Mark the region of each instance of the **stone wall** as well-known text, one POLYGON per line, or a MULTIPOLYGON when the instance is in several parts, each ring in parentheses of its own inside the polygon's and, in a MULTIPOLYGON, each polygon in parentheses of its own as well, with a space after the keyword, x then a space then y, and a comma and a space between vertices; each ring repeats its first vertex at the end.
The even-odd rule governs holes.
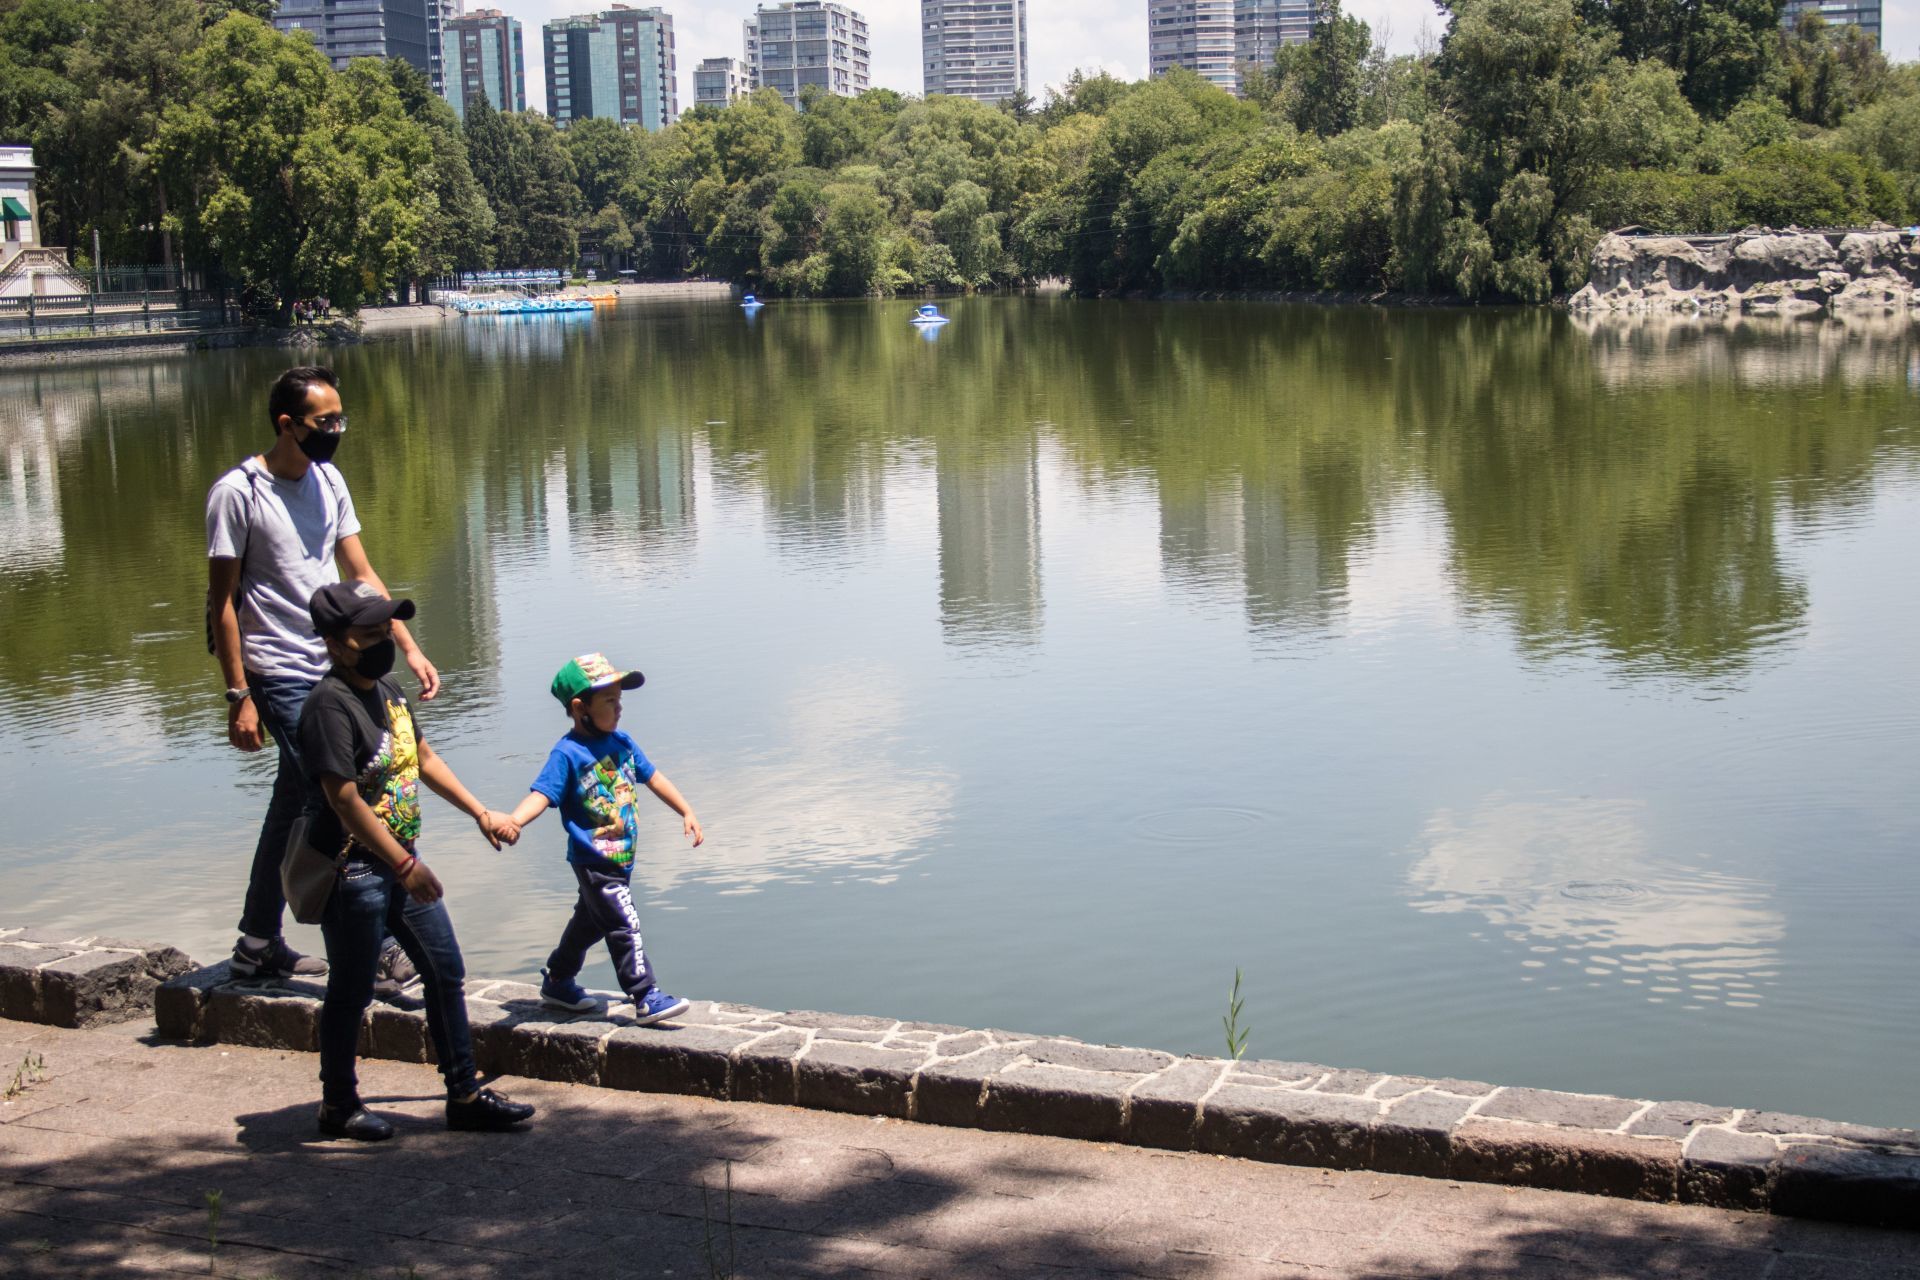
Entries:
MULTIPOLYGON (((1920 1134, 1740 1108, 1618 1098, 1378 1073, 1283 1061, 1231 1061, 1082 1043, 1074 1039, 860 1016, 700 1002, 670 1025, 636 1027, 631 1005, 605 992, 605 1009, 573 1016, 540 1004, 535 986, 470 980, 468 1005, 479 1066, 485 1072, 605 1087, 814 1108, 928 1123, 1065 1137, 1336 1169, 1362 1169, 1886 1225, 1920 1227, 1920 1134)), ((173 979, 156 996, 160 1034, 177 1039, 308 1051, 315 1050, 322 983, 232 983, 222 964, 173 979)), ((371 1006, 359 1037, 363 1055, 414 1062, 433 1060, 417 1002, 371 1006)))
POLYGON ((162 982, 193 969, 192 960, 173 948, 83 934, 20 928, 0 928, 0 1018, 77 1028, 147 1016, 154 1007, 155 993, 162 982))
MULTIPOLYGON (((1589 1095, 1268 1060, 1236 1061, 1085 1043, 1069 1038, 871 1017, 701 1002, 667 1025, 637 1027, 632 1004, 609 992, 601 1009, 573 1015, 541 1005, 536 987, 519 982, 472 980, 467 1001, 481 1071, 609 1088, 813 1108, 927 1123, 1109 1142, 1342 1170, 1358 1169, 1920 1228, 1920 1133, 1739 1108, 1589 1095)), ((61 932, 0 928, 0 1017, 75 1027, 153 1013, 160 1036, 182 1041, 314 1052, 324 983, 235 981, 225 964, 197 969, 175 949, 61 932)), ((359 1030, 362 1056, 425 1063, 434 1056, 417 999, 371 1005, 359 1030)))
POLYGON ((1920 238, 1908 232, 1882 227, 1848 232, 1752 232, 1720 237, 1605 236, 1595 248, 1588 284, 1569 300, 1575 312, 1700 311, 1752 314, 1787 314, 1826 310, 1907 311, 1920 304, 1920 238))

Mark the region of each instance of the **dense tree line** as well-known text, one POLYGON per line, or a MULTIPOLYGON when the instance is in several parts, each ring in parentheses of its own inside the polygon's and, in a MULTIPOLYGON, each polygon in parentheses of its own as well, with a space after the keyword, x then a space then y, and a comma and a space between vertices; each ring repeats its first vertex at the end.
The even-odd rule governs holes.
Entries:
POLYGON ((1628 223, 1677 232, 1907 220, 1920 205, 1920 66, 1891 67, 1863 35, 1807 17, 1791 32, 1779 27, 1780 0, 1447 0, 1445 34, 1430 52, 1389 57, 1365 24, 1321 0, 1311 39, 1246 72, 1238 99, 1185 72, 1140 84, 1077 74, 1041 107, 1024 98, 997 106, 873 90, 856 99, 809 95, 797 111, 767 90, 723 110, 699 107, 657 134, 591 119, 560 132, 541 115, 474 108, 463 125, 405 63, 357 63, 336 73, 304 37, 282 35, 262 20, 274 0, 0 0, 0 133, 36 144, 49 240, 83 247, 97 228, 107 257, 132 262, 181 253, 280 307, 319 293, 349 307, 454 269, 576 265, 583 253, 651 275, 716 274, 773 293, 841 295, 1000 287, 1053 275, 1086 292, 1186 289, 1403 290, 1537 301, 1579 284, 1599 230, 1628 223))

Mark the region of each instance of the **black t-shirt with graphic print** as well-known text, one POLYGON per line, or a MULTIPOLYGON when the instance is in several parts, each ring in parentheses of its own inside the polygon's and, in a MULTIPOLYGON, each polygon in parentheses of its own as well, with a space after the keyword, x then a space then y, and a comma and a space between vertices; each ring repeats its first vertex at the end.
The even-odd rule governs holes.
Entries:
MULTIPOLYGON (((326 774, 354 780, 362 798, 402 844, 410 847, 420 832, 419 779, 419 747, 424 741, 410 708, 397 683, 390 676, 380 678, 370 690, 356 690, 337 669, 329 672, 313 689, 303 705, 298 728, 299 751, 304 768, 317 787, 326 774)), ((324 853, 339 853, 350 840, 330 804, 323 802, 310 827, 309 842, 324 853)))

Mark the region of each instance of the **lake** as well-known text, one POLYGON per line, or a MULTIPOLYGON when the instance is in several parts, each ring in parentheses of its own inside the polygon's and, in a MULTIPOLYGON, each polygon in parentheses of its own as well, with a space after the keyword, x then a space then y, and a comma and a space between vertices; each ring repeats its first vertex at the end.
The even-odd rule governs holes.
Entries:
MULTIPOLYGON (((676 995, 1037 1031, 1216 1055, 1236 969, 1253 1056, 1913 1124, 1920 1043, 1920 603, 1920 326, 1904 322, 1582 322, 1550 311, 1414 310, 1016 298, 952 299, 937 337, 912 329, 909 303, 626 303, 593 316, 470 319, 327 352, 353 423, 340 455, 377 569, 421 607, 416 631, 446 680, 420 726, 484 801, 510 808, 567 725, 546 685, 567 657, 595 649, 647 673, 623 723, 696 805, 709 841, 689 850, 665 807, 649 809, 635 880, 652 957, 676 995)), ((226 747, 221 681, 203 646, 204 492, 221 471, 269 442, 264 392, 291 352, 243 350, 0 377, 0 918, 169 941, 210 962, 231 946, 271 763, 226 747)), ((574 893, 555 817, 496 854, 452 808, 430 799, 424 839, 476 975, 535 977, 574 893)), ((612 985, 603 954, 584 978, 612 985)))

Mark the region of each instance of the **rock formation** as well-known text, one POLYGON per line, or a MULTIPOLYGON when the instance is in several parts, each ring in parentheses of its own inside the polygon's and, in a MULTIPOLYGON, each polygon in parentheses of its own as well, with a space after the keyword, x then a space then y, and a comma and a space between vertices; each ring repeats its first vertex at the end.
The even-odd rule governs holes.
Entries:
POLYGON ((1864 231, 1749 231, 1727 236, 1702 237, 1606 235, 1595 248, 1589 283, 1569 300, 1570 309, 1581 312, 1703 311, 1754 314, 1784 314, 1825 310, 1905 311, 1920 304, 1920 235, 1882 226, 1864 231))

